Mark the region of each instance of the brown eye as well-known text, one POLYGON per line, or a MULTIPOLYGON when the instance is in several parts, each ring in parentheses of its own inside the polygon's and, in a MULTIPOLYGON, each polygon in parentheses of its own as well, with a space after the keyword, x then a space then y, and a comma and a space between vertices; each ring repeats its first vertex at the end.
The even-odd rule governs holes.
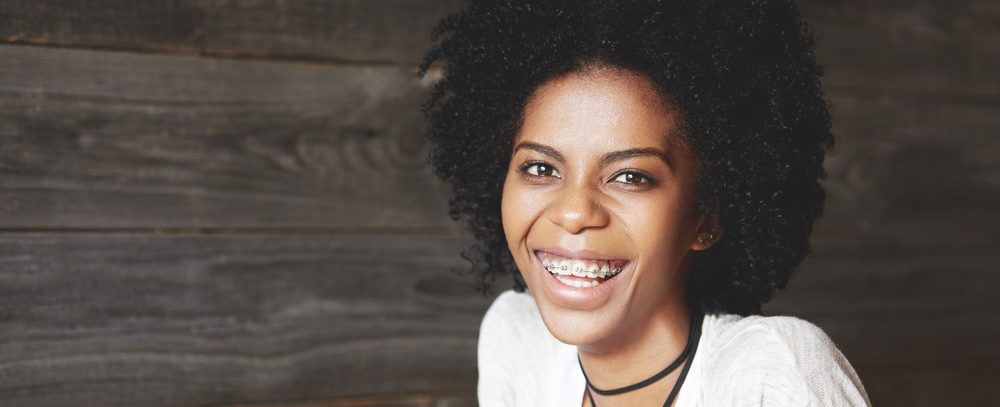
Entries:
POLYGON ((642 174, 635 172, 628 171, 620 173, 611 180, 613 182, 618 182, 633 185, 640 185, 651 184, 652 180, 648 177, 642 174))
POLYGON ((552 166, 544 163, 527 163, 522 167, 522 171, 527 173, 530 175, 538 177, 559 177, 559 175, 552 166))

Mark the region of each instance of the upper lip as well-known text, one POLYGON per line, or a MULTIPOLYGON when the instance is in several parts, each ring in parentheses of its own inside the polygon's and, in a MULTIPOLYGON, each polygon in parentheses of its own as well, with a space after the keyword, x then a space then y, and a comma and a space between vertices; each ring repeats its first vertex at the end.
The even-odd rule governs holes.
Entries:
POLYGON ((558 248, 540 248, 535 251, 550 253, 562 257, 583 260, 596 260, 611 261, 616 260, 625 261, 625 259, 604 255, 592 251, 582 250, 577 251, 558 248))

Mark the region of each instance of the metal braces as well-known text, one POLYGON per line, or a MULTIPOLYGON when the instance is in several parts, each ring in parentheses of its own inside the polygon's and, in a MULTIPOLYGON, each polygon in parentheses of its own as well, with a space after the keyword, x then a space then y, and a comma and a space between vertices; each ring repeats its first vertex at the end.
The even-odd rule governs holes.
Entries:
MULTIPOLYGON (((545 264, 543 262, 543 267, 547 269, 550 272, 561 270, 565 271, 569 269, 567 265, 555 266, 557 265, 545 264)), ((607 275, 614 275, 620 273, 623 268, 619 267, 618 268, 610 269, 607 275)), ((591 273, 591 271, 582 269, 582 268, 578 266, 574 268, 576 272, 585 273, 591 273)), ((599 273, 599 270, 595 270, 594 273, 599 273)))

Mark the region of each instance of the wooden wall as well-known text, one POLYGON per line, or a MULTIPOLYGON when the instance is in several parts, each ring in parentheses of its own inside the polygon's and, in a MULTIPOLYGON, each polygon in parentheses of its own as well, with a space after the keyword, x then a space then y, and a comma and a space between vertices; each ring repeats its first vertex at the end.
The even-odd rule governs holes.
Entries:
MULTIPOLYGON (((422 120, 417 107, 431 85, 412 74, 434 22, 459 0, 99 0, 0 0, 0 404, 16 406, 238 406, 474 406, 477 325, 490 299, 476 295, 471 278, 450 271, 466 267, 458 253, 467 243, 465 232, 447 219, 446 189, 423 166, 422 120)), ((878 406, 1000 405, 1000 309, 994 301, 1000 281, 1000 73, 1000 6, 993 0, 932 1, 807 0, 800 3, 817 30, 839 145, 829 161, 828 210, 815 235, 815 254, 766 310, 805 317, 824 328, 852 361, 878 406)))

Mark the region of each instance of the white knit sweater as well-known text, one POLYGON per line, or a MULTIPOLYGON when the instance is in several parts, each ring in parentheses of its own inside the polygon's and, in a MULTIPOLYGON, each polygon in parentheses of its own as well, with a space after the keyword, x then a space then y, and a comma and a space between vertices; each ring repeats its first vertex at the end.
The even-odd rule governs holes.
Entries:
MULTIPOLYGON (((702 334, 692 366, 675 402, 676 407, 705 406, 870 406, 867 394, 851 365, 822 330, 806 321, 791 317, 743 317, 732 315, 709 315, 703 320, 702 334)), ((541 319, 531 294, 506 291, 495 300, 482 321, 478 349, 479 376, 478 395, 480 406, 544 406, 549 407, 582 406, 585 382, 576 358, 576 347, 559 342, 548 331, 541 319)))

